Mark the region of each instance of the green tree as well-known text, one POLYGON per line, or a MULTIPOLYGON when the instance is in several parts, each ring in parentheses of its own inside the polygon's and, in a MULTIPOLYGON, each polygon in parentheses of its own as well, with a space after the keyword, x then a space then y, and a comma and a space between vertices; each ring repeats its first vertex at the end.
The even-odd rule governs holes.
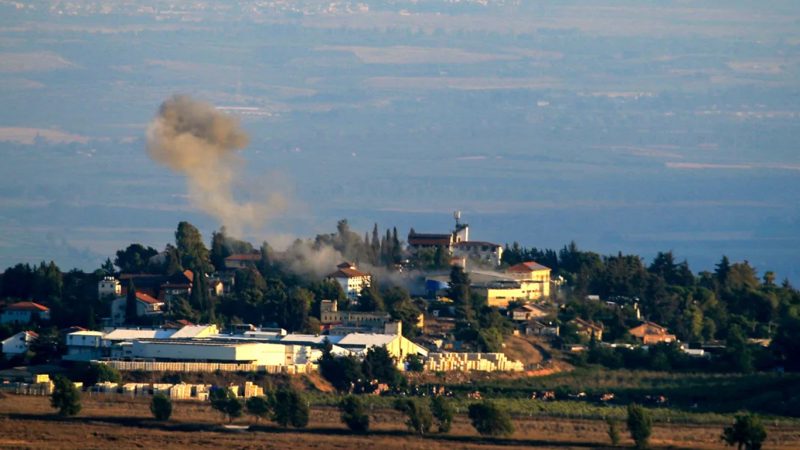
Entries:
POLYGON ((125 312, 125 323, 136 323, 138 316, 137 312, 138 310, 137 306, 136 289, 133 279, 129 279, 127 287, 126 297, 125 312))
POLYGON ((731 265, 729 260, 727 256, 723 256, 720 261, 715 267, 715 278, 717 282, 721 288, 727 288, 728 279, 731 269, 731 265))
POLYGON ((752 414, 736 415, 734 424, 724 429, 721 438, 724 442, 731 446, 736 445, 739 450, 760 450, 767 436, 765 428, 759 419, 752 414))
POLYGON ((362 373, 367 381, 376 380, 381 383, 385 383, 392 387, 396 387, 402 382, 403 378, 398 369, 394 359, 385 347, 372 346, 367 352, 362 363, 362 373))
POLYGON ((413 354, 409 354, 406 358, 407 370, 413 372, 420 372, 424 371, 424 364, 423 360, 419 355, 413 354))
POLYGON ((193 309, 200 312, 202 318, 209 322, 213 315, 213 307, 209 297, 208 286, 206 278, 202 272, 195 270, 193 276, 192 288, 189 301, 193 309))
POLYGON ((608 431, 607 431, 610 441, 613 446, 617 446, 619 443, 621 438, 619 430, 619 422, 611 418, 607 419, 608 431))
POLYGON ((126 249, 117 251, 114 263, 124 273, 142 273, 148 270, 150 257, 151 258, 159 253, 153 247, 145 247, 140 244, 136 243, 128 246, 126 249))
POLYGON ((288 299, 283 303, 284 307, 281 315, 278 319, 278 323, 285 327, 289 332, 304 331, 309 327, 309 316, 314 297, 312 292, 304 288, 295 288, 290 291, 288 299))
POLYGON ((113 263, 110 258, 107 258, 103 264, 101 265, 100 269, 103 273, 103 276, 113 276, 115 272, 114 264, 113 263))
POLYGON ((754 356, 746 337, 739 326, 735 324, 730 326, 728 334, 726 338, 726 347, 723 356, 724 360, 728 363, 730 369, 734 371, 748 373, 753 371, 754 367, 754 356))
POLYGON ((227 245, 226 244, 226 230, 224 226, 217 232, 213 232, 212 235, 211 246, 209 258, 211 263, 216 270, 225 270, 225 259, 232 254, 227 245))
POLYGON ((361 363, 353 356, 343 356, 339 357, 335 356, 331 353, 331 345, 327 338, 324 342, 322 356, 319 361, 319 370, 323 377, 327 380, 340 392, 352 392, 359 387, 359 383, 364 377, 361 367, 361 363))
POLYGON ((363 404, 360 399, 352 395, 348 395, 342 399, 339 405, 341 413, 341 419, 351 431, 362 433, 368 431, 369 425, 369 416, 366 412, 363 404))
POLYGON ((470 280, 468 274, 459 266, 453 266, 451 270, 448 296, 454 302, 456 319, 462 321, 473 321, 473 314, 471 306, 470 280))
POLYGON ((63 376, 59 375, 53 379, 54 386, 51 396, 51 406, 58 410, 58 414, 65 417, 77 415, 81 411, 80 393, 71 380, 63 376))
POLYGON ((272 401, 266 396, 249 397, 245 404, 248 414, 255 416, 257 423, 261 418, 265 418, 269 417, 272 407, 272 401))
POLYGON ((176 247, 170 244, 166 244, 164 252, 165 260, 161 269, 161 272, 165 275, 170 277, 184 270, 180 260, 180 256, 176 247))
POLYGON ((450 431, 452 426, 452 423, 455 411, 451 402, 446 397, 439 395, 441 396, 434 396, 431 400, 431 411, 437 425, 439 433, 446 433, 450 431))
POLYGON ((652 420, 649 413, 641 406, 636 404, 629 404, 627 408, 627 425, 628 429, 637 449, 647 449, 652 426, 652 420))
POLYGON ((800 317, 797 317, 792 314, 788 314, 780 322, 775 335, 770 345, 771 350, 774 352, 779 362, 784 365, 786 370, 800 370, 800 317))
POLYGON ((92 364, 88 369, 84 378, 85 385, 93 385, 102 382, 112 382, 119 383, 121 380, 121 375, 117 369, 106 364, 99 363, 97 364, 92 364))
POLYGON ((238 399, 228 388, 218 388, 210 391, 210 400, 212 408, 220 412, 232 422, 234 418, 242 417, 243 405, 240 399, 238 399))
POLYGON ((469 406, 468 415, 474 428, 482 435, 493 436, 504 436, 511 435, 514 431, 514 426, 507 412, 491 401, 487 400, 479 403, 474 403, 469 406))
POLYGON ((301 393, 290 387, 280 387, 275 394, 275 401, 273 413, 273 421, 283 427, 291 426, 297 428, 303 428, 307 426, 309 418, 309 407, 307 402, 301 393))
POLYGON ((363 288, 358 297, 358 309, 362 311, 384 311, 386 310, 383 298, 377 286, 377 282, 374 280, 370 285, 363 288))
POLYGON ((408 399, 400 398, 395 401, 394 408, 399 411, 405 414, 407 418, 406 424, 409 429, 415 433, 421 435, 429 433, 433 423, 433 417, 429 406, 427 402, 420 399, 408 399))
POLYGON ((153 396, 151 401, 150 408, 151 412, 156 420, 160 421, 164 421, 168 420, 171 416, 173 409, 172 403, 170 399, 163 394, 157 394, 153 396))
POLYGON ((199 271, 203 273, 210 271, 210 265, 209 252, 203 242, 201 234, 198 229, 188 222, 181 221, 178 225, 175 235, 176 241, 176 246, 181 259, 182 266, 193 271, 199 271))

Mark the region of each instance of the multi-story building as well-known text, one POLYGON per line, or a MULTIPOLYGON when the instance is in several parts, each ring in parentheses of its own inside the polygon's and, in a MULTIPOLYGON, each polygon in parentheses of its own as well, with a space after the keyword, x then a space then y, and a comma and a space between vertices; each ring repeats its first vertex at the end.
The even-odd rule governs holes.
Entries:
POLYGON ((515 265, 506 270, 506 274, 511 278, 519 282, 521 290, 526 294, 526 299, 531 300, 536 300, 550 297, 550 279, 551 269, 533 261, 529 261, 515 265))
POLYGON ((328 279, 335 281, 340 285, 348 298, 352 300, 357 299, 363 289, 371 286, 371 275, 367 273, 358 270, 354 264, 345 261, 337 266, 338 270, 328 275, 328 279))
POLYGON ((28 324, 35 320, 44 321, 50 320, 50 309, 47 307, 38 303, 30 301, 25 301, 12 304, 7 307, 0 316, 0 323, 5 324, 11 323, 28 324))
POLYGON ((111 276, 105 276, 98 284, 98 298, 102 299, 107 296, 120 296, 122 292, 122 286, 119 280, 111 276))

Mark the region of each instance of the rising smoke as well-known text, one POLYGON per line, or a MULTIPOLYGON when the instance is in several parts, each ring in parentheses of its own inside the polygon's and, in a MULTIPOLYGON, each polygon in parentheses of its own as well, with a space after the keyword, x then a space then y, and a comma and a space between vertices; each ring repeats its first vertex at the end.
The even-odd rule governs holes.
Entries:
MULTIPOLYGON (((194 206, 213 216, 226 228, 229 235, 240 237, 245 231, 260 232, 268 220, 285 209, 286 202, 283 196, 275 193, 263 196, 263 201, 240 202, 234 196, 234 186, 240 179, 242 161, 238 154, 249 144, 249 138, 236 119, 215 109, 212 105, 195 100, 187 96, 177 95, 165 101, 160 107, 158 113, 147 128, 147 151, 154 160, 176 172, 186 176, 190 200, 194 206)), ((301 276, 318 279, 333 271, 337 264, 345 260, 344 256, 331 245, 298 240, 294 240, 285 251, 276 256, 291 271, 301 276)), ((364 264, 359 268, 371 272, 387 284, 410 285, 417 274, 401 274, 364 264)), ((287 239, 278 239, 287 244, 287 239)))
POLYGON ((238 181, 242 161, 237 154, 249 144, 249 138, 236 119, 217 110, 212 105, 181 95, 176 95, 165 101, 160 107, 157 115, 149 125, 147 131, 147 149, 150 156, 156 161, 177 172, 186 176, 190 200, 194 206, 213 216, 234 234, 239 235, 246 230, 259 230, 272 215, 284 209, 285 203, 283 196, 274 193, 263 195, 263 201, 238 202, 234 197, 234 183, 238 181))

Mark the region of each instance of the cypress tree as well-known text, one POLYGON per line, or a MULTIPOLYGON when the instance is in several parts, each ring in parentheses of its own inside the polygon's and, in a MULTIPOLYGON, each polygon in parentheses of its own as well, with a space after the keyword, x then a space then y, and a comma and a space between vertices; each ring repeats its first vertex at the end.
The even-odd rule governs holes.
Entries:
POLYGON ((133 279, 129 279, 126 296, 125 317, 125 323, 132 323, 136 320, 137 316, 137 311, 136 288, 133 279))

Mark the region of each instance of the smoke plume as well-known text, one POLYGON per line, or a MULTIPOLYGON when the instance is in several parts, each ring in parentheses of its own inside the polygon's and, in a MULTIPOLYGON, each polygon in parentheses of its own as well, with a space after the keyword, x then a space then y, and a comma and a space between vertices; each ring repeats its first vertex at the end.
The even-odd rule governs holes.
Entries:
POLYGON ((147 131, 147 151, 153 159, 176 172, 186 176, 190 200, 194 206, 215 217, 234 234, 240 234, 246 229, 259 229, 271 215, 285 206, 282 196, 275 194, 264 197, 263 201, 238 202, 234 197, 233 188, 238 179, 241 162, 238 153, 248 145, 249 138, 236 119, 217 110, 212 105, 177 94, 161 104, 157 115, 149 125, 147 131))

